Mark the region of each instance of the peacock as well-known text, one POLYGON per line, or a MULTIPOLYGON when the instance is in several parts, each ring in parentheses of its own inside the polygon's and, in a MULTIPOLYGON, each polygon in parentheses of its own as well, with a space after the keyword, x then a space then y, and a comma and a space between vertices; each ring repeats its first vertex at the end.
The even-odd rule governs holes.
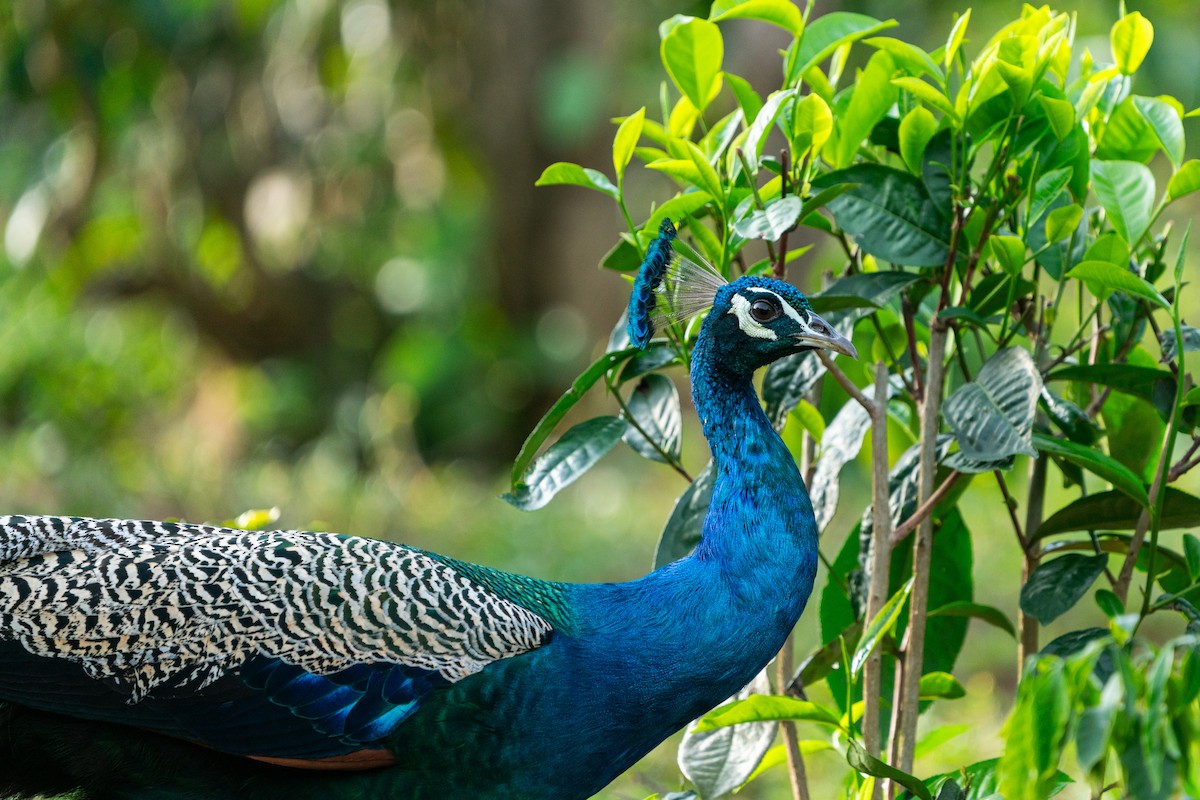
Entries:
POLYGON ((751 381, 756 370, 788 354, 818 347, 855 357, 853 345, 813 312, 805 296, 784 281, 750 275, 728 281, 709 266, 681 256, 668 220, 648 249, 629 304, 630 341, 645 348, 657 326, 708 309, 695 339, 690 370, 693 400, 712 454, 715 479, 701 541, 692 554, 627 583, 573 584, 542 581, 381 540, 287 530, 251 532, 197 524, 39 516, 0 516, 0 796, 72 792, 90 798, 523 798, 589 798, 673 732, 737 692, 773 657, 800 616, 811 591, 818 559, 814 513, 798 468, 760 405, 751 381))

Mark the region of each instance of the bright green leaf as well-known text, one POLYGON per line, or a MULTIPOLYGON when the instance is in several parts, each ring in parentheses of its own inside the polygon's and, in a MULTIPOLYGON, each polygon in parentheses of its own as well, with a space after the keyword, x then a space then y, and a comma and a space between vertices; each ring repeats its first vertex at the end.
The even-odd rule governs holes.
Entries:
POLYGON ((1156 289, 1141 277, 1121 267, 1106 261, 1084 261, 1070 270, 1066 277, 1081 279, 1096 298, 1105 299, 1114 291, 1120 291, 1146 299, 1162 308, 1169 308, 1169 303, 1156 289))
POLYGON ((1076 230, 1083 215, 1083 210, 1078 204, 1070 204, 1051 211, 1046 217, 1045 226, 1045 234, 1047 243, 1052 244, 1066 239, 1076 230))
POLYGON ((756 694, 744 699, 721 706, 711 711, 699 720, 695 727, 696 731, 706 731, 748 722, 781 721, 785 720, 814 722, 838 729, 841 725, 839 717, 835 712, 815 703, 786 696, 756 694))
POLYGON ((949 69, 960 48, 965 36, 971 17, 971 9, 968 8, 962 15, 957 17, 949 35, 944 50, 943 65, 949 69))
POLYGON ((724 80, 732 89, 743 112, 743 118, 748 121, 755 120, 764 102, 748 81, 741 77, 725 71, 724 80))
POLYGON ((1152 24, 1139 12, 1135 11, 1118 20, 1111 29, 1110 36, 1112 52, 1118 68, 1124 75, 1131 75, 1139 68, 1153 42, 1154 32, 1152 24))
POLYGON ((887 764, 868 753, 856 739, 848 739, 847 761, 854 769, 863 774, 889 779, 904 787, 922 800, 932 800, 931 794, 922 781, 911 775, 887 764))
POLYGON ((833 11, 810 21, 802 38, 788 50, 788 83, 829 57, 839 48, 897 25, 895 20, 881 21, 866 15, 849 12, 833 11))
POLYGON ((907 68, 910 72, 930 75, 940 82, 944 81, 944 75, 941 68, 923 49, 904 41, 889 37, 876 37, 863 40, 865 44, 889 53, 897 63, 907 68))
POLYGON ((896 101, 897 91, 890 80, 895 68, 892 58, 887 52, 878 51, 871 58, 866 66, 858 75, 846 111, 837 118, 837 137, 833 160, 835 167, 844 168, 852 163, 859 147, 896 101))
POLYGON ((1145 165, 1129 161, 1097 161, 1090 163, 1094 190, 1117 232, 1128 242, 1135 245, 1145 233, 1151 221, 1156 188, 1153 175, 1145 165))
POLYGON ((711 201, 712 197, 707 192, 699 191, 694 191, 681 194, 665 202, 655 210, 642 226, 641 230, 652 234, 656 233, 661 224, 662 220, 668 218, 677 222, 681 219, 693 215, 711 201))
POLYGON ((1026 252, 1025 243, 1018 237, 1007 235, 994 235, 989 240, 989 244, 993 257, 1009 275, 1019 275, 1024 264, 1026 252))
POLYGON ((944 699, 958 699, 964 697, 966 692, 960 682, 949 673, 945 672, 929 672, 921 676, 919 684, 919 691, 921 700, 944 699))
POLYGON ((809 94, 797 103, 793 117, 793 146, 799 158, 810 151, 815 154, 819 154, 829 139, 833 128, 833 115, 827 103, 817 94, 809 94))
POLYGON ((784 104, 793 98, 796 93, 795 89, 773 92, 763 105, 750 125, 743 145, 743 149, 752 169, 756 169, 760 159, 765 141, 784 104))
POLYGON ((1200 189, 1200 160, 1193 159, 1184 163, 1172 177, 1168 185, 1167 194, 1169 200, 1173 201, 1192 193, 1200 189))
POLYGON ((917 175, 921 174, 923 156, 926 148, 937 128, 937 123, 931 112, 923 106, 917 105, 900 121, 898 136, 901 156, 911 172, 917 175))
POLYGON ((802 428, 810 434, 815 442, 819 445, 822 440, 826 426, 824 419, 820 412, 813 404, 802 398, 791 412, 791 416, 798 421, 802 428))
POLYGON ((951 101, 937 88, 917 77, 905 76, 891 79, 892 84, 908 92, 918 99, 940 110, 952 120, 957 120, 958 116, 951 101))
POLYGON ((707 185, 697 166, 690 157, 686 159, 665 159, 646 164, 646 168, 664 173, 685 184, 706 190, 707 185))
POLYGON ((850 667, 852 674, 857 675, 871 654, 894 628, 912 589, 913 581, 911 577, 884 605, 864 629, 863 634, 852 658, 850 667))
POLYGON ((706 189, 713 197, 720 198, 724 196, 724 188, 718 175, 705 154, 693 143, 685 140, 684 143, 692 162, 695 166, 702 182, 700 188, 706 189))
POLYGON ((691 19, 673 27, 662 41, 660 48, 662 61, 677 88, 701 112, 709 103, 721 72, 723 57, 723 40, 718 26, 712 22, 700 19, 691 19))
POLYGON ((1075 109, 1071 103, 1063 99, 1055 98, 1042 94, 1036 97, 1045 112, 1058 141, 1063 141, 1075 126, 1075 109))
POLYGON ((633 153, 641 134, 645 119, 645 107, 642 108, 622 121, 615 135, 613 147, 613 160, 619 184, 623 179, 624 173, 632 157, 633 153))
POLYGON ((745 18, 761 20, 779 26, 798 38, 804 30, 803 18, 798 7, 789 0, 716 0, 711 6, 709 18, 713 22, 734 18, 745 18))
POLYGON ((542 174, 535 183, 535 186, 562 185, 575 185, 600 191, 616 199, 619 195, 617 188, 606 176, 596 170, 582 167, 576 164, 568 162, 557 162, 545 168, 542 174))

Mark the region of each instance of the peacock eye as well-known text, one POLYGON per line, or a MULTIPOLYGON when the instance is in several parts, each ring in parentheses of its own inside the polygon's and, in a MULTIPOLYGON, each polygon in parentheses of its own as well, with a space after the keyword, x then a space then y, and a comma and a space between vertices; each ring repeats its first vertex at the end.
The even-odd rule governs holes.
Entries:
POLYGON ((782 314, 781 309, 774 303, 766 299, 756 299, 750 305, 750 313, 753 319, 759 323, 768 323, 778 318, 782 314))

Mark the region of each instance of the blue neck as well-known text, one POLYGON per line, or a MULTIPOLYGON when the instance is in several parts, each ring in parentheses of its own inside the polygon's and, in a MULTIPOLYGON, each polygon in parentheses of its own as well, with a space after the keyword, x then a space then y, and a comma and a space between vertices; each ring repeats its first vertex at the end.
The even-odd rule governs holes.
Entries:
POLYGON ((751 375, 727 369, 702 348, 693 355, 692 397, 713 456, 716 479, 702 538, 693 556, 697 561, 719 564, 722 572, 733 573, 777 608, 784 606, 797 617, 811 592, 816 562, 817 532, 809 496, 791 454, 769 422, 754 391, 751 375))

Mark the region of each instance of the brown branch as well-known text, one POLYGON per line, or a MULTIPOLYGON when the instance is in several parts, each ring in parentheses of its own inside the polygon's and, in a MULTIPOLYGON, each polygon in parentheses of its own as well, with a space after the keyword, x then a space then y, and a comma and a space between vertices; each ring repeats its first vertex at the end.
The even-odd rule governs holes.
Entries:
POLYGON ((874 405, 856 385, 850 380, 846 374, 837 367, 832 357, 826 352, 822 350, 816 350, 819 359, 828 372, 841 387, 870 414, 872 414, 874 405))
MULTIPOLYGON (((887 433, 888 370, 883 362, 875 362, 875 389, 871 429, 873 502, 872 509, 872 527, 869 583, 865 619, 873 621, 886 602, 891 552, 891 519, 888 474, 889 463, 887 433)), ((880 703, 882 687, 882 660, 880 651, 876 649, 868 658, 863 670, 863 699, 862 736, 869 754, 878 757, 880 750, 880 703)), ((881 796, 881 784, 876 782, 872 798, 878 800, 881 796)))
MULTIPOLYGON (((1031 460, 1025 524, 1025 538, 1018 536, 1022 546, 1022 586, 1026 583, 1030 575, 1036 568, 1040 560, 1039 548, 1033 538, 1042 521, 1047 473, 1045 456, 1031 460)), ((1036 618, 1025 613, 1018 605, 1018 675, 1022 671, 1025 659, 1038 651, 1038 622, 1036 618)))
POLYGON ((900 525, 892 532, 890 544, 894 547, 915 530, 921 522, 928 518, 949 493, 958 479, 962 477, 963 473, 956 471, 951 471, 930 497, 926 500, 900 525))

